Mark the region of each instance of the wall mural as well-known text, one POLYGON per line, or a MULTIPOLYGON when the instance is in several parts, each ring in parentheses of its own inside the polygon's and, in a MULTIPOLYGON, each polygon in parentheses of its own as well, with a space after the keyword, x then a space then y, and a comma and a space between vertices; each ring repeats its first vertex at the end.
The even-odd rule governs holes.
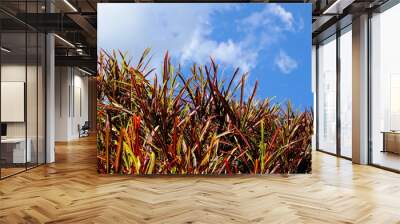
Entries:
POLYGON ((99 48, 97 86, 97 161, 99 173, 135 175, 158 174, 208 174, 212 175, 290 173, 311 173, 311 141, 313 130, 311 79, 311 9, 309 4, 252 4, 99 4, 98 39, 99 48))

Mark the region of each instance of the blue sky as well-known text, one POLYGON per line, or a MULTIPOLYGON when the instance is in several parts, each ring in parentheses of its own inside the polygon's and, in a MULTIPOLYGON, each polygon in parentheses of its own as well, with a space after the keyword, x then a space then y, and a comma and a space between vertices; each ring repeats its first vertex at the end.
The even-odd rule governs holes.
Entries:
POLYGON ((153 57, 152 66, 160 69, 164 53, 168 50, 175 64, 181 64, 185 69, 194 62, 198 64, 208 64, 210 56, 216 60, 224 71, 223 78, 229 78, 234 68, 239 67, 242 72, 249 72, 245 92, 249 96, 256 79, 259 83, 257 98, 275 97, 274 102, 279 103, 289 100, 299 109, 312 106, 311 79, 311 4, 236 3, 216 4, 145 4, 107 3, 98 5, 98 48, 108 51, 115 49, 128 53, 133 62, 137 62, 145 48, 150 46, 153 57))

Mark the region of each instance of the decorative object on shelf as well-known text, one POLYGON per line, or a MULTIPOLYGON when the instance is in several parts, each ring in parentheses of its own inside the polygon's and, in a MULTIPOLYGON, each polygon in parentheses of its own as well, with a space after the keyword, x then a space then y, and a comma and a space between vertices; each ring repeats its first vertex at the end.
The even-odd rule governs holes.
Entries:
POLYGON ((393 130, 389 130, 391 131, 382 132, 383 136, 383 148, 382 152, 389 152, 393 153, 400 154, 400 131, 393 130))

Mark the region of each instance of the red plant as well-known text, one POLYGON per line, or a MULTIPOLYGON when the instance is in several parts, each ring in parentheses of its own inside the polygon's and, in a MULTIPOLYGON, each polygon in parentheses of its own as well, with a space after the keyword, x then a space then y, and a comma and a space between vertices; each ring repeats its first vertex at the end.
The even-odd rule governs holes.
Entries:
POLYGON ((240 77, 238 68, 228 81, 218 79, 219 71, 218 66, 212 59, 209 66, 193 65, 190 75, 184 75, 180 69, 175 70, 171 64, 168 54, 165 55, 161 82, 154 73, 154 69, 147 70, 148 61, 145 60, 150 50, 146 50, 136 66, 131 67, 122 53, 119 61, 115 53, 110 55, 104 52, 99 55, 98 88, 97 121, 98 131, 97 141, 98 155, 98 172, 103 173, 136 174, 200 174, 277 173, 307 173, 311 171, 311 157, 312 113, 307 110, 303 112, 294 112, 289 102, 286 106, 274 105, 268 98, 261 101, 256 100, 257 81, 249 98, 244 98, 245 74, 240 77))

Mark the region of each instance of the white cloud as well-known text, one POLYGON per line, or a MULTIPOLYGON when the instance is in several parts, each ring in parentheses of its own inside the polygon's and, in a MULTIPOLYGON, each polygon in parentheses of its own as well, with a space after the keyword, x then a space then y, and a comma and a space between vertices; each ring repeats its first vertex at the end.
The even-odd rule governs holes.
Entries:
POLYGON ((200 5, 184 4, 149 4, 143 3, 137 4, 99 3, 98 8, 98 46, 108 51, 113 49, 128 52, 133 59, 131 63, 135 64, 146 47, 151 47, 153 57, 151 65, 160 71, 163 56, 167 50, 175 61, 184 64, 194 62, 204 64, 209 62, 209 57, 213 57, 224 67, 240 67, 242 71, 248 71, 255 67, 261 50, 265 49, 267 45, 279 41, 282 32, 292 30, 294 22, 293 15, 277 4, 268 4, 261 10, 250 15, 237 25, 242 28, 242 38, 218 40, 212 39, 213 29, 212 18, 214 14, 222 11, 235 10, 240 8, 239 4, 204 4, 200 5), (258 27, 261 31, 254 32, 258 27))
POLYGON ((290 57, 287 53, 282 50, 280 50, 280 51, 276 58, 275 59, 275 63, 278 67, 281 72, 287 74, 291 73, 294 70, 298 67, 298 65, 297 61, 290 57))
POLYGON ((191 40, 188 44, 184 46, 180 59, 180 63, 184 64, 189 61, 204 62, 208 62, 210 57, 217 60, 217 62, 225 66, 240 67, 244 71, 248 71, 254 67, 256 62, 257 56, 257 52, 251 52, 249 48, 246 48, 248 43, 244 41, 236 42, 232 41, 234 40, 229 39, 225 41, 218 42, 209 38, 207 35, 205 35, 199 31, 194 33, 194 35, 191 40))
POLYGON ((294 31, 294 17, 292 13, 286 10, 281 6, 274 3, 270 3, 265 6, 263 10, 253 13, 247 17, 241 20, 240 23, 241 27, 238 28, 249 31, 259 28, 263 28, 267 27, 271 30, 279 31, 286 30, 290 31, 294 31))
POLYGON ((202 64, 208 63, 210 56, 215 58, 226 66, 240 66, 244 69, 249 69, 254 65, 255 55, 245 50, 241 43, 235 42, 231 40, 215 41, 211 37, 213 27, 210 23, 212 14, 218 12, 238 9, 232 5, 220 5, 204 4, 194 6, 190 4, 170 4, 166 5, 162 4, 107 4, 99 4, 98 29, 98 46, 106 50, 119 49, 128 52, 133 58, 133 63, 138 60, 145 47, 151 47, 154 57, 152 61, 152 66, 160 69, 164 53, 168 50, 170 55, 176 60, 181 63, 195 61, 202 64))
POLYGON ((276 15, 283 21, 286 26, 287 29, 293 29, 293 14, 287 11, 281 6, 277 4, 269 4, 268 7, 268 11, 275 15, 276 15))

